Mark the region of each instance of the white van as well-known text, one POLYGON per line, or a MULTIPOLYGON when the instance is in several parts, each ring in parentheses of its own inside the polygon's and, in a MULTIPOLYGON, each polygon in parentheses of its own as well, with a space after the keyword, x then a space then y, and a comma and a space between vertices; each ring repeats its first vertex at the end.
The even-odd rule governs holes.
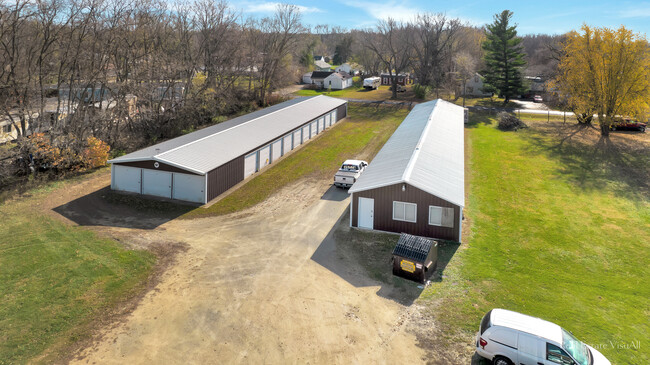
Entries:
POLYGON ((576 339, 573 335, 556 324, 534 317, 503 309, 493 309, 483 317, 476 338, 476 352, 481 356, 491 361, 495 365, 605 365, 612 365, 600 352, 576 339))

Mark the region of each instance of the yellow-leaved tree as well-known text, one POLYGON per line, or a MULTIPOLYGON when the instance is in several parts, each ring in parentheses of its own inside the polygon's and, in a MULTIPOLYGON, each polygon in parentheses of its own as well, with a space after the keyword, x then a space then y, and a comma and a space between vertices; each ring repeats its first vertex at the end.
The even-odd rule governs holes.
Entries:
POLYGON ((621 116, 647 117, 650 98, 650 59, 649 46, 644 35, 634 33, 623 26, 616 30, 604 27, 600 28, 583 25, 580 32, 576 31, 569 32, 563 46, 558 75, 552 84, 561 98, 565 98, 571 108, 577 115, 588 116, 597 115, 602 135, 607 137, 614 118, 621 116))
POLYGON ((81 157, 84 165, 89 168, 94 168, 98 167, 105 166, 107 162, 109 156, 110 148, 106 143, 99 139, 94 137, 89 137, 87 140, 87 147, 83 151, 81 157))

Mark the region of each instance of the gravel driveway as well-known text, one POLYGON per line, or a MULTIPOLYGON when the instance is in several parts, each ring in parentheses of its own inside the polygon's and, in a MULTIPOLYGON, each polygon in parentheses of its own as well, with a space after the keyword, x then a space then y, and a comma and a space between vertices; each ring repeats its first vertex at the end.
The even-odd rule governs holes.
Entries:
POLYGON ((144 297, 140 304, 124 321, 102 331, 100 338, 91 346, 81 351, 73 363, 94 364, 152 364, 259 363, 368 363, 372 364, 421 363, 425 352, 416 346, 416 337, 405 330, 403 317, 409 308, 377 294, 382 284, 372 280, 361 270, 350 268, 348 275, 357 275, 354 284, 326 268, 341 265, 340 251, 326 248, 333 244, 331 231, 346 211, 349 201, 346 191, 330 187, 329 181, 302 181, 282 191, 252 209, 230 216, 184 220, 174 219, 144 233, 139 229, 114 228, 123 237, 146 235, 151 242, 166 240, 185 242, 190 247, 162 277, 159 285, 144 297), (318 262, 310 258, 318 248, 320 252, 318 262))

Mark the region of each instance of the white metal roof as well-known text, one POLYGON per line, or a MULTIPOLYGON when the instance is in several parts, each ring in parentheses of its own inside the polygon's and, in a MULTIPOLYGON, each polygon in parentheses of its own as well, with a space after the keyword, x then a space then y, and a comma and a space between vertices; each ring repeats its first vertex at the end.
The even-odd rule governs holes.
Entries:
POLYGON ((532 334, 562 344, 562 332, 560 326, 551 322, 535 317, 508 310, 496 308, 491 311, 490 321, 493 325, 505 327, 532 334))
POLYGON ((464 207, 464 108, 440 99, 416 105, 371 162, 366 170, 348 192, 353 193, 401 183, 406 183, 459 206, 464 207))
POLYGON ((204 174, 274 139, 282 136, 302 125, 346 103, 347 101, 326 96, 320 96, 300 98, 281 103, 183 136, 178 137, 108 161, 114 163, 152 160, 162 162, 183 169, 200 174, 204 174))

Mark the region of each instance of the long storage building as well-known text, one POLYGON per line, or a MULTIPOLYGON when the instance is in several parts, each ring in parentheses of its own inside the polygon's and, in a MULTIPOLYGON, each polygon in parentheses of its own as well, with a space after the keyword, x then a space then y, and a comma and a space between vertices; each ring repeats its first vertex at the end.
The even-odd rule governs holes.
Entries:
POLYGON ((462 210, 464 206, 464 109, 441 99, 416 105, 350 189, 351 199, 350 225, 354 227, 409 234, 460 242, 462 225, 462 210))
POLYGON ((206 203, 266 166, 272 163, 347 116, 347 101, 325 96, 314 96, 294 99, 185 135, 143 149, 111 160, 111 189, 198 203, 206 203))

